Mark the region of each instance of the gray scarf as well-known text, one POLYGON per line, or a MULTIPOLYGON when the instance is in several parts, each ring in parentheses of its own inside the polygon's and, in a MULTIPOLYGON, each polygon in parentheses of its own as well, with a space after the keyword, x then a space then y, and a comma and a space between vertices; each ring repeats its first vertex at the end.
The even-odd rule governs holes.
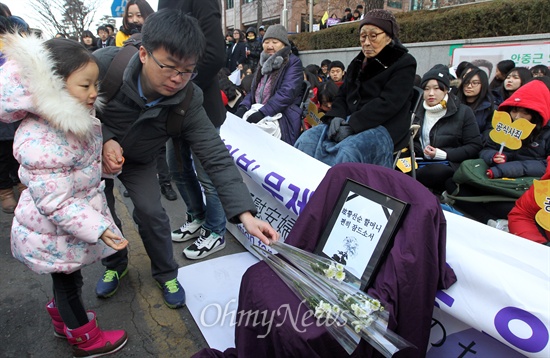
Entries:
POLYGON ((261 71, 262 75, 268 74, 277 69, 281 68, 285 58, 288 58, 291 50, 289 46, 285 46, 285 47, 274 54, 270 55, 264 52, 261 53, 260 60, 261 71))

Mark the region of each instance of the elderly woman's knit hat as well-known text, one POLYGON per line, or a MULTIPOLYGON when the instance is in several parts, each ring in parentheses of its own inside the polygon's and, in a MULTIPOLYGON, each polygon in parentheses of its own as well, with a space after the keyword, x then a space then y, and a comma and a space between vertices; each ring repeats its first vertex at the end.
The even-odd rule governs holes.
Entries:
POLYGON ((389 36, 393 39, 398 38, 399 31, 399 27, 393 14, 389 11, 381 9, 375 9, 367 12, 364 17, 359 26, 359 31, 365 24, 370 24, 378 27, 382 30, 389 36))
POLYGON ((283 25, 277 24, 278 25, 273 25, 269 26, 263 37, 263 41, 264 43, 266 39, 273 38, 278 40, 285 44, 286 46, 290 46, 290 44, 288 38, 288 33, 286 29, 283 25))

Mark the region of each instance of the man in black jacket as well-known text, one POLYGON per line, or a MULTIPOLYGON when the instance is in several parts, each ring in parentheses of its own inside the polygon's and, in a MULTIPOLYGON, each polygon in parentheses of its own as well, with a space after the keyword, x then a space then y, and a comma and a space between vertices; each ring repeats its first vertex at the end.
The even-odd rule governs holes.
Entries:
MULTIPOLYGON (((133 216, 151 262, 152 273, 163 293, 165 303, 171 308, 179 308, 185 304, 185 293, 177 279, 178 266, 173 257, 169 219, 160 201, 160 189, 157 183, 156 157, 159 150, 168 141, 167 122, 169 112, 189 95, 186 86, 194 86, 191 102, 181 124, 181 137, 193 150, 216 187, 230 222, 242 222, 247 231, 267 244, 279 236, 270 225, 254 217, 256 209, 232 159, 203 108, 202 91, 190 81, 197 75, 197 63, 204 50, 205 39, 196 20, 179 11, 162 10, 149 16, 144 24, 142 44, 138 52, 130 60, 124 72, 122 85, 114 97, 97 112, 103 124, 103 171, 105 175, 117 175, 127 189, 134 206, 133 216)), ((103 260, 107 270, 97 284, 96 293, 99 297, 110 297, 116 292, 120 280, 127 272, 128 250, 122 250, 103 260)), ((101 68, 107 67, 112 59, 108 52, 98 52, 97 57, 101 68)), ((114 205, 110 205, 113 216, 116 216, 114 205)), ((112 190, 106 190, 106 195, 112 197, 112 190)))

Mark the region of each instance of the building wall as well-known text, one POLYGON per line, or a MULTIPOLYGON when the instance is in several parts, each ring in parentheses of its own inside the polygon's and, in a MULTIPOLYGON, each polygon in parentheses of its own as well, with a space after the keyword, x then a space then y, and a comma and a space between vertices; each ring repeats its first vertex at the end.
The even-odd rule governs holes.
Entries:
MULTIPOLYGON (((250 26, 257 24, 257 0, 247 3, 243 3, 242 0, 220 0, 222 8, 222 23, 224 30, 238 28, 245 30, 250 26), (234 8, 227 8, 228 1, 233 1, 234 8)), ((491 0, 384 0, 384 8, 396 12, 425 9, 433 9, 443 7, 462 5, 476 2, 493 1, 491 0)), ((292 33, 297 32, 308 31, 308 25, 305 23, 309 21, 309 5, 307 0, 287 0, 288 18, 288 31, 292 33)), ((343 16, 345 8, 349 7, 353 11, 358 4, 365 5, 363 0, 315 0, 315 4, 313 8, 314 23, 318 23, 326 10, 330 16, 333 12, 340 18, 343 16)), ((283 0, 262 0, 262 23, 269 24, 281 23, 281 15, 283 7, 283 0)))

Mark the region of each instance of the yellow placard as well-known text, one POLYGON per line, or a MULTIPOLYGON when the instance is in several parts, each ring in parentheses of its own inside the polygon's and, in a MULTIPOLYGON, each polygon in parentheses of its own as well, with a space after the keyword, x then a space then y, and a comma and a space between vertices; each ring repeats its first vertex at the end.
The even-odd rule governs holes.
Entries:
POLYGON ((522 142, 521 140, 527 138, 535 127, 535 124, 533 124, 526 119, 520 118, 512 122, 510 115, 506 112, 499 111, 495 111, 492 120, 492 125, 494 129, 490 131, 489 136, 494 142, 503 145, 512 150, 516 150, 521 148, 522 142))
MULTIPOLYGON (((403 173, 407 173, 411 171, 412 170, 411 161, 411 157, 404 157, 406 158, 401 158, 398 160, 396 165, 398 169, 402 171, 403 173)), ((418 167, 418 165, 415 161, 415 169, 419 168, 418 167)))
POLYGON ((318 107, 311 101, 309 101, 307 114, 305 118, 305 121, 313 127, 321 123, 321 119, 325 114, 324 112, 320 112, 318 111, 318 107))
POLYGON ((535 217, 536 222, 545 230, 550 231, 550 180, 534 180, 533 183, 535 200, 537 204, 541 209, 537 213, 535 217))

